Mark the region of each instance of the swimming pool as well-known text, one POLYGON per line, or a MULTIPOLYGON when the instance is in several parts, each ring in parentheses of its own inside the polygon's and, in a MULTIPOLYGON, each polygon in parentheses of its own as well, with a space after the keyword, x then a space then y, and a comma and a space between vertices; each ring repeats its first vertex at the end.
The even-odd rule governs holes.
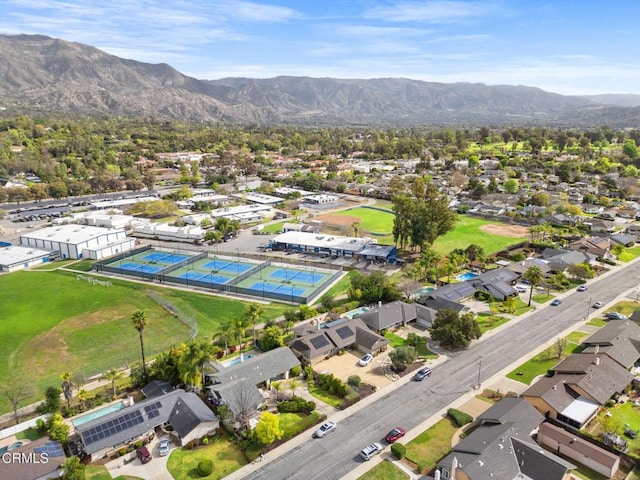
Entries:
MULTIPOLYGON (((229 360, 223 361, 219 361, 219 363, 225 367, 229 367, 240 363, 240 358, 239 356, 229 360)), ((244 358, 243 356, 244 361, 254 357, 254 355, 252 354, 244 354, 244 358)))
POLYGON ((456 280, 460 281, 460 282, 469 280, 479 276, 477 273, 472 272, 469 272, 462 274, 455 277, 456 280))
POLYGON ((368 307, 360 307, 358 308, 345 313, 343 316, 348 318, 351 319, 355 317, 355 316, 365 312, 368 311, 368 307))
POLYGON ((421 289, 414 291, 411 296, 414 297, 419 297, 423 295, 425 295, 433 291, 435 289, 432 287, 425 287, 421 289))
POLYGON ((99 409, 77 418, 72 421, 72 424, 76 427, 111 413, 125 408, 124 403, 118 401, 118 403, 99 409))

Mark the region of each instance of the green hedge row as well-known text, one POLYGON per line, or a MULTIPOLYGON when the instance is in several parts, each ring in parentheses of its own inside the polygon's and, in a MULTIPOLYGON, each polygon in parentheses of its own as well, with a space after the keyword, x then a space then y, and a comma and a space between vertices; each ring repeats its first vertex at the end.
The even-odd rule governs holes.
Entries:
POLYGON ((473 417, 466 413, 456 409, 452 408, 447 410, 447 415, 451 417, 459 428, 473 421, 473 417))

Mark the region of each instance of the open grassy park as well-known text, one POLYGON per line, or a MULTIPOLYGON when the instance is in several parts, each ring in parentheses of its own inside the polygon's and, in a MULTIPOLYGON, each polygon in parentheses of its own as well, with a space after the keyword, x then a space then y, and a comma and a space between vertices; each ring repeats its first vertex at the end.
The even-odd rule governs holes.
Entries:
MULTIPOLYGON (((0 290, 2 294, 2 315, 0 319, 0 384, 11 375, 22 375, 33 378, 38 400, 47 386, 60 384, 59 374, 70 370, 78 381, 140 359, 139 333, 132 327, 131 316, 137 310, 144 311, 148 320, 144 335, 146 353, 149 358, 174 344, 188 340, 196 328, 198 336, 211 336, 223 325, 242 315, 245 302, 181 290, 157 287, 150 284, 110 279, 111 286, 91 285, 85 281, 77 279, 76 273, 59 271, 24 271, 0 276, 0 290), (158 303, 158 299, 183 313, 187 321, 183 323, 158 303)), ((264 305, 265 319, 280 316, 288 306, 278 304, 264 305)), ((9 411, 5 398, 0 398, 0 411, 9 411)))

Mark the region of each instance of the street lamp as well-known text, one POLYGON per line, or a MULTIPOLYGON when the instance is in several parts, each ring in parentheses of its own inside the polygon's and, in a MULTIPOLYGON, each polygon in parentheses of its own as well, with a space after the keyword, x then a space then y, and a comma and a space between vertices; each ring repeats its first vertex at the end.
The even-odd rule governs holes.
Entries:
POLYGON ((475 386, 474 385, 474 390, 479 390, 481 387, 481 372, 482 362, 482 358, 481 356, 477 356, 478 358, 478 371, 477 382, 475 386))

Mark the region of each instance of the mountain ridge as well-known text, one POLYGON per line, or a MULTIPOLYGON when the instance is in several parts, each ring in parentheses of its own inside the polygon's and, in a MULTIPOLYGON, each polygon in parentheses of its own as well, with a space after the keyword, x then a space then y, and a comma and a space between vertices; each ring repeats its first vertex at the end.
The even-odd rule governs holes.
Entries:
POLYGON ((91 46, 40 35, 0 35, 0 104, 10 111, 29 113, 58 112, 62 114, 111 115, 236 123, 323 125, 374 125, 379 124, 422 125, 518 124, 627 127, 640 125, 640 102, 632 96, 566 96, 527 86, 493 85, 463 82, 448 84, 402 78, 338 79, 326 77, 280 76, 267 79, 228 77, 215 80, 201 80, 183 74, 166 63, 152 64, 116 57, 91 46), (621 106, 626 98, 631 107, 621 106))

